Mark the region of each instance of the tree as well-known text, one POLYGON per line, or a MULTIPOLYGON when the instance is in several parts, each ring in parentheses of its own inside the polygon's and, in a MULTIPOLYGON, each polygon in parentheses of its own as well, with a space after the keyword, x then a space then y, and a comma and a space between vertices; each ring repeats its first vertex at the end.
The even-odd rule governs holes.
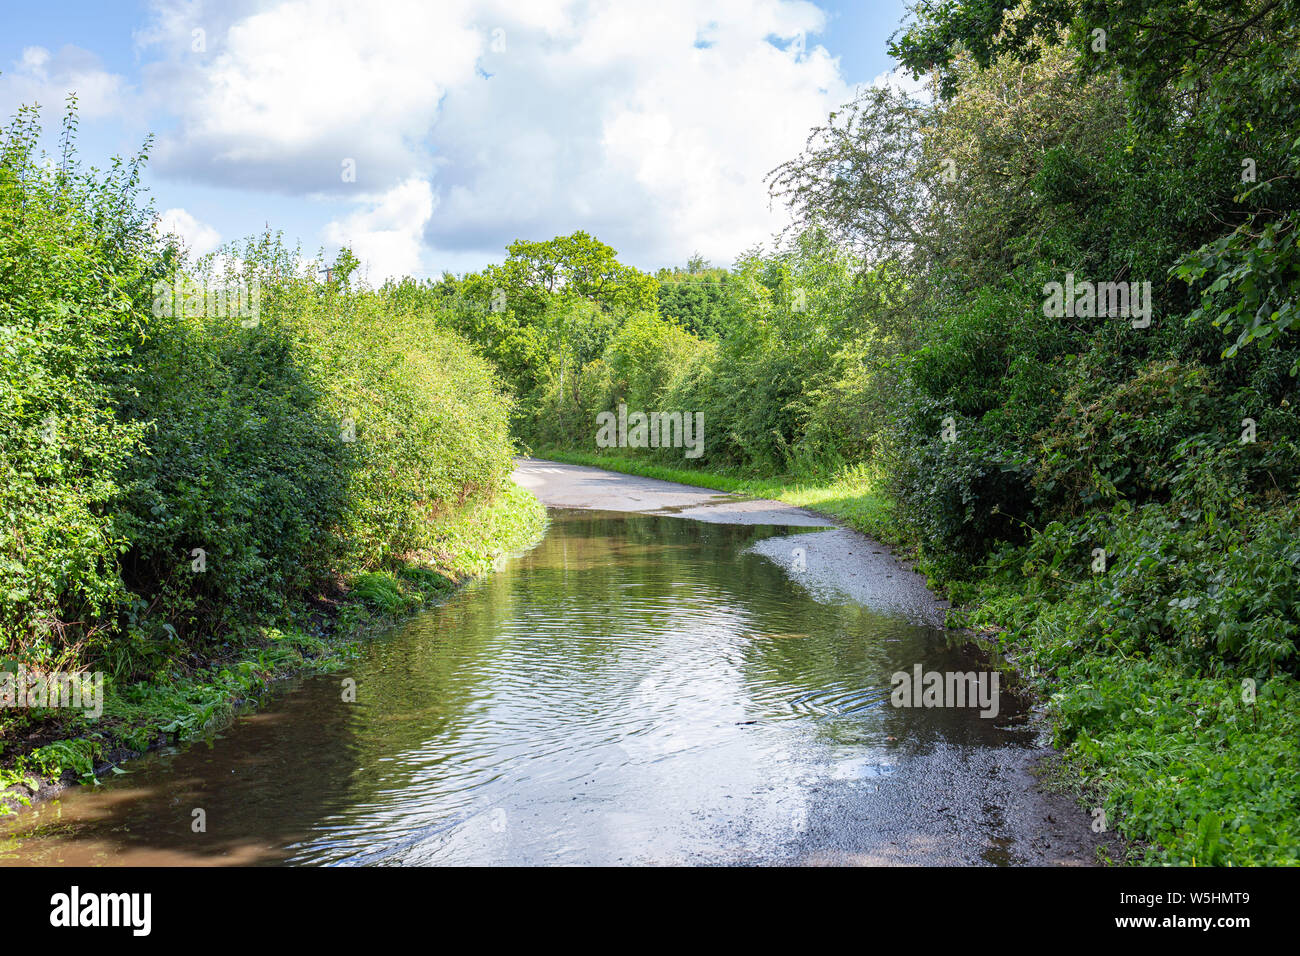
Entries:
POLYGON ((817 226, 826 229, 834 239, 855 249, 865 260, 882 261, 903 259, 926 253, 931 241, 921 228, 930 208, 931 194, 925 181, 921 132, 926 116, 925 106, 889 88, 871 88, 830 115, 827 124, 811 131, 802 154, 770 171, 767 180, 772 197, 787 202, 796 216, 795 231, 817 226))
POLYGON ((544 309, 547 297, 552 295, 590 300, 607 309, 619 308, 631 311, 655 308, 657 283, 654 278, 618 261, 616 250, 582 231, 547 241, 516 240, 507 247, 508 257, 502 265, 485 270, 484 277, 511 297, 518 297, 520 301, 511 305, 529 313, 544 309))
POLYGON ((1061 37, 1074 52, 1081 76, 1119 76, 1136 142, 1151 147, 1162 140, 1178 148, 1196 140, 1225 145, 1221 173, 1226 183, 1240 175, 1240 192, 1210 211, 1228 229, 1183 256, 1170 271, 1200 294, 1201 300, 1191 319, 1207 318, 1237 338, 1223 352, 1229 357, 1251 342, 1270 343, 1294 323, 1300 291, 1300 251, 1295 240, 1300 217, 1300 0, 1022 0, 1016 4, 997 0, 921 0, 914 23, 890 49, 916 75, 934 71, 945 99, 957 97, 967 56, 983 69, 998 63, 1036 63, 1061 37))
POLYGON ((724 334, 730 313, 729 273, 725 270, 708 268, 706 261, 694 256, 685 269, 661 270, 657 277, 659 281, 658 293, 659 311, 661 315, 674 321, 692 334, 702 338, 717 338, 724 334))

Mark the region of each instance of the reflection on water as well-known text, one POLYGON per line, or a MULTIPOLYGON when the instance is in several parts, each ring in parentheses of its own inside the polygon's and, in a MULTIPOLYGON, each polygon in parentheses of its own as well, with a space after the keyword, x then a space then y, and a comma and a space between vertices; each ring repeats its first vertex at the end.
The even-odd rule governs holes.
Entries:
POLYGON ((792 862, 874 841, 922 805, 903 785, 884 791, 891 779, 934 772, 936 755, 962 763, 973 753, 1029 743, 968 709, 907 710, 889 706, 890 674, 922 662, 927 670, 967 670, 981 666, 944 634, 854 605, 816 603, 768 559, 745 550, 755 540, 795 529, 705 524, 674 518, 559 511, 540 546, 371 646, 350 671, 304 679, 262 712, 241 720, 213 741, 142 759, 98 789, 78 788, 9 822, 0 838, 0 862, 32 864, 374 863, 393 864, 792 862), (342 701, 344 677, 356 679, 356 703, 342 701), (206 833, 191 830, 196 808, 206 811, 206 833))

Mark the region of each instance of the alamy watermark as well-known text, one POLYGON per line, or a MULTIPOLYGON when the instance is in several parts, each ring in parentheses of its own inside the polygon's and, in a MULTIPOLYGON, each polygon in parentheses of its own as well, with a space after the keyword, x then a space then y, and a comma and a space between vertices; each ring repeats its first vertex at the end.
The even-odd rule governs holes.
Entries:
POLYGON ((99 671, 91 673, 75 673, 30 671, 20 665, 12 669, 0 670, 0 708, 64 708, 82 710, 88 718, 99 718, 103 712, 104 673, 99 671))
POLYGON ((1045 284, 1042 291, 1046 298, 1043 305, 1043 314, 1048 317, 1130 317, 1132 328, 1145 328, 1151 325, 1152 295, 1151 282, 1076 282, 1073 273, 1067 272, 1063 283, 1053 281, 1045 284))
POLYGON ((238 281, 222 284, 201 283, 191 278, 180 276, 172 283, 161 281, 154 283, 152 311, 156 318, 176 316, 218 318, 238 318, 242 327, 253 328, 260 323, 261 287, 260 279, 249 282, 238 281))
POLYGON ((617 414, 609 411, 597 413, 596 418, 597 425, 596 444, 598 448, 685 448, 684 458, 691 459, 700 458, 704 450, 704 412, 628 412, 626 404, 619 403, 617 414))
POLYGON ((49 918, 50 925, 55 928, 102 927, 130 928, 134 937, 150 936, 151 924, 152 895, 147 892, 81 892, 79 885, 72 885, 69 891, 53 894, 50 899, 51 910, 49 918))
POLYGON ((923 672, 921 664, 915 664, 911 674, 900 671, 891 675, 891 703, 897 708, 953 708, 978 707, 982 718, 992 718, 998 716, 1000 696, 999 686, 1000 672, 923 672))

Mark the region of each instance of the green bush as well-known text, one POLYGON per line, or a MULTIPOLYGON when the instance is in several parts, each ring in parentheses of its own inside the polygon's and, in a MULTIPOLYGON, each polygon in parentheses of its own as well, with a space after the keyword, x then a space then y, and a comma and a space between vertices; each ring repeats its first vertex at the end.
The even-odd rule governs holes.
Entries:
POLYGON ((153 607, 150 617, 129 622, 156 633, 167 623, 191 641, 263 614, 284 611, 287 601, 323 576, 339 553, 331 538, 346 512, 349 475, 355 469, 353 446, 339 440, 339 426, 293 337, 273 316, 263 316, 257 327, 244 329, 237 318, 156 319, 153 335, 135 352, 141 371, 135 393, 122 406, 123 414, 146 425, 145 449, 123 477, 126 493, 123 523, 131 545, 121 558, 125 584, 153 607), (195 549, 203 551, 202 570, 195 570, 195 549))
POLYGON ((374 568, 400 555, 427 550, 435 541, 437 520, 472 500, 491 496, 504 486, 514 465, 509 426, 512 403, 493 368, 462 338, 440 324, 437 313, 424 307, 405 311, 394 307, 382 293, 331 288, 321 298, 300 283, 270 302, 269 310, 300 329, 311 363, 341 430, 350 423, 355 435, 346 514, 340 531, 350 563, 374 568))
MULTIPOLYGON (((117 164, 102 178, 80 171, 67 148, 59 166, 46 169, 35 153, 39 130, 35 111, 24 109, 0 137, 0 653, 17 652, 34 660, 63 661, 75 657, 77 647, 123 607, 128 597, 118 574, 118 557, 130 543, 122 509, 124 469, 143 451, 146 425, 120 417, 116 411, 137 383, 132 352, 149 323, 145 290, 166 264, 153 239, 149 214, 134 205, 141 159, 117 164)), ((75 130, 74 113, 65 122, 65 144, 75 130)))
POLYGON ((409 557, 442 567, 445 530, 505 489, 514 451, 508 430, 511 405, 494 372, 422 297, 354 288, 349 280, 356 263, 346 249, 335 266, 336 279, 322 287, 298 254, 269 233, 190 265, 154 229, 153 210, 137 201, 142 156, 102 174, 82 171, 74 157, 75 112, 65 122, 63 161, 48 169, 35 154, 39 131, 35 111, 23 110, 0 139, 0 608, 0 651, 37 667, 103 665, 120 681, 158 677, 203 658, 244 627, 286 615, 304 593, 346 570, 395 568, 409 557), (227 288, 239 282, 258 306, 241 312, 175 290, 227 288))

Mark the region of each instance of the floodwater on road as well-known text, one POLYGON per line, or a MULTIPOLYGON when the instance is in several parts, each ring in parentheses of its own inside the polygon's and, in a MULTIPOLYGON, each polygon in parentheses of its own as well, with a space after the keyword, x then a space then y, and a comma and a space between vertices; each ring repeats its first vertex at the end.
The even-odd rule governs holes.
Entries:
POLYGON ((979 708, 891 706, 891 674, 988 670, 965 641, 931 625, 805 588, 783 558, 812 559, 798 544, 808 529, 699 522, 676 517, 559 509, 540 545, 367 647, 345 671, 298 680, 262 709, 207 741, 141 758, 97 787, 77 787, 0 824, 0 864, 554 864, 1015 863, 1028 861, 1015 818, 1034 735, 1004 682, 996 717, 981 716, 979 708), (355 681, 355 703, 344 700, 347 679, 355 681), (195 833, 196 809, 207 825, 195 833))

